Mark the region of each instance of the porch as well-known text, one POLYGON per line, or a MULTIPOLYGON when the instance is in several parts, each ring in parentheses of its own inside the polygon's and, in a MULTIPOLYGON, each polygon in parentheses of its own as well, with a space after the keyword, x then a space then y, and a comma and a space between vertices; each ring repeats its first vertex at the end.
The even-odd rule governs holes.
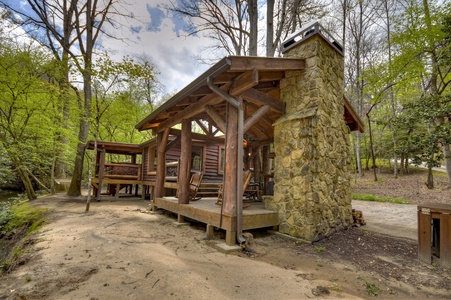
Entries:
MULTIPOLYGON (((206 198, 202 198, 196 201, 190 201, 189 204, 178 204, 179 200, 174 197, 156 197, 153 204, 157 207, 171 212, 178 215, 178 222, 183 223, 187 218, 207 224, 207 238, 212 240, 213 236, 214 228, 218 228, 226 231, 226 244, 231 245, 235 244, 236 236, 236 216, 230 216, 222 214, 221 210, 221 206, 215 204, 217 199, 213 197, 206 198)), ((279 225, 279 219, 278 212, 265 209, 263 202, 255 201, 251 202, 247 199, 243 199, 244 204, 250 204, 250 206, 242 211, 242 230, 247 230, 259 228, 276 227, 279 225)))

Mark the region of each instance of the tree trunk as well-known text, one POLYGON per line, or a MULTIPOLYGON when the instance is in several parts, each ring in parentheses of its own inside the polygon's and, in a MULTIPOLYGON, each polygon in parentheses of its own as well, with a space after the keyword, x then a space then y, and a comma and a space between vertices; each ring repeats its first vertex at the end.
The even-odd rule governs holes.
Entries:
POLYGON ((249 38, 249 55, 252 56, 257 56, 258 42, 258 5, 257 0, 248 0, 248 10, 250 27, 249 38))
POLYGON ((361 140, 360 132, 357 132, 356 135, 356 156, 357 168, 359 176, 362 177, 363 175, 363 173, 361 161, 361 140))
POLYGON ((91 111, 92 89, 91 81, 92 77, 91 75, 92 67, 92 53, 94 45, 93 34, 94 18, 91 13, 92 5, 91 0, 87 0, 86 7, 86 36, 85 41, 81 35, 77 36, 81 45, 84 42, 86 46, 84 47, 83 56, 84 60, 83 77, 84 104, 80 123, 80 128, 78 136, 78 143, 76 156, 74 166, 74 170, 70 186, 67 194, 70 196, 77 196, 81 195, 81 185, 83 173, 83 165, 86 146, 89 133, 91 111))
POLYGON ((33 200, 37 198, 36 194, 33 187, 27 171, 25 166, 22 165, 21 160, 19 157, 11 156, 10 154, 11 161, 12 161, 17 172, 24 186, 27 196, 28 200, 33 200))
POLYGON ((269 57, 273 57, 275 52, 274 35, 274 8, 275 0, 267 0, 267 18, 266 39, 266 56, 269 57))
POLYGON ((378 181, 377 174, 377 169, 375 156, 374 152, 373 139, 372 134, 373 136, 372 130, 370 118, 368 114, 367 115, 368 122, 368 126, 370 141, 370 151, 372 159, 372 167, 374 175, 374 181, 378 181))
POLYGON ((428 175, 426 185, 428 189, 434 189, 434 184, 432 168, 430 167, 428 167, 428 175))

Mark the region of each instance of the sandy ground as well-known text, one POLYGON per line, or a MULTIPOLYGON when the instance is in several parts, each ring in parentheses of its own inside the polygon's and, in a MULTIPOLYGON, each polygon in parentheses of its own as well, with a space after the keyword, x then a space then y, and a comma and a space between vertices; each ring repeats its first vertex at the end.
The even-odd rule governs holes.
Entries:
POLYGON ((417 217, 417 205, 405 204, 390 204, 379 202, 373 202, 354 200, 352 202, 352 208, 363 211, 363 216, 367 223, 365 228, 370 231, 387 234, 391 236, 409 238, 409 239, 418 240, 417 217))
MULTIPOLYGON (((262 259, 252 259, 243 255, 229 255, 217 252, 206 239, 202 225, 176 226, 174 218, 160 213, 145 213, 150 201, 127 198, 105 200, 91 203, 91 212, 85 213, 85 200, 58 195, 38 199, 33 204, 51 208, 50 222, 40 231, 25 263, 8 276, 0 279, 0 299, 308 299, 312 298, 331 299, 355 299, 368 298, 362 283, 364 279, 381 284, 385 279, 389 285, 390 280, 337 261, 319 260, 313 256, 304 256, 297 252, 293 255, 290 247, 285 247, 276 238, 273 245, 268 237, 260 243, 267 250, 262 259)), ((364 211, 368 230, 379 230, 386 234, 400 235, 405 238, 416 238, 416 205, 398 205, 386 207, 379 203, 355 201, 353 207, 364 211), (402 229, 395 227, 403 223, 402 229)), ((390 299, 411 298, 422 299, 429 291, 415 295, 417 288, 398 282, 399 293, 385 293, 390 299)), ((436 295, 431 294, 432 298, 441 298, 436 295)))
MULTIPOLYGON (((157 214, 141 213, 148 207, 148 201, 125 199, 109 201, 93 202, 89 213, 84 213, 84 203, 82 199, 76 201, 60 196, 40 198, 35 204, 40 206, 53 207, 51 223, 45 226, 38 235, 31 259, 12 273, 9 278, 0 280, 0 298, 15 299, 20 296, 24 299, 232 299, 294 299, 314 297, 315 287, 325 283, 320 280, 307 280, 297 276, 294 270, 275 267, 270 264, 217 252, 204 239, 204 232, 187 226, 177 227, 171 218, 157 214)), ((333 293, 323 298, 334 298, 351 299, 356 297, 343 293, 333 293)))

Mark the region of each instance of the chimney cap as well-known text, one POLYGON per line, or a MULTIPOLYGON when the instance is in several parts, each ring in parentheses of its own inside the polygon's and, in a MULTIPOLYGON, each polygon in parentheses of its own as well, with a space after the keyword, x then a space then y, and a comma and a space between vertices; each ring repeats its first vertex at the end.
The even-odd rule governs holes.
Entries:
POLYGON ((282 42, 282 53, 284 53, 290 49, 301 43, 315 34, 319 34, 321 36, 336 50, 343 56, 343 46, 327 31, 324 28, 318 21, 309 24, 305 26, 282 42))

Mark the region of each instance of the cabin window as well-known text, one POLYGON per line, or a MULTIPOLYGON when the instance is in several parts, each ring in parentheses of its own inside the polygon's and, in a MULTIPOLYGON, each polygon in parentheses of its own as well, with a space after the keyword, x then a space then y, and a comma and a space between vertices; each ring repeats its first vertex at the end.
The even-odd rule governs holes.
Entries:
POLYGON ((225 156, 225 149, 224 145, 220 145, 218 148, 218 157, 219 155, 218 164, 218 174, 224 174, 225 156))

